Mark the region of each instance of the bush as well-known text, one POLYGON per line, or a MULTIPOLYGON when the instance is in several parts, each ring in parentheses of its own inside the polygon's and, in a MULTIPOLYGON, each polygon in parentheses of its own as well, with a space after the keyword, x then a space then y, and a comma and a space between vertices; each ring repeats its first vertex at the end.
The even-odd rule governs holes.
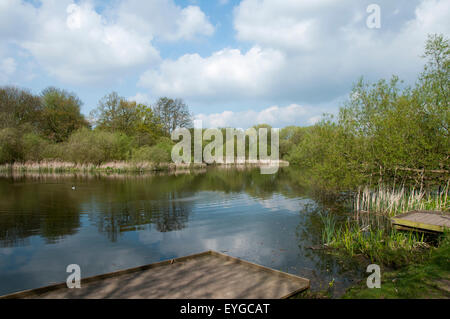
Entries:
POLYGON ((23 146, 23 157, 25 161, 34 161, 38 162, 45 158, 46 152, 49 146, 49 142, 43 138, 33 133, 28 133, 23 136, 22 140, 23 146))
POLYGON ((67 143, 65 159, 77 163, 90 163, 98 165, 107 161, 124 160, 128 160, 132 146, 131 138, 121 133, 114 133, 98 130, 91 131, 91 130, 84 128, 71 135, 67 143))
POLYGON ((150 146, 145 146, 138 148, 133 151, 132 160, 135 162, 145 162, 147 161, 159 164, 159 163, 163 163, 171 161, 171 146, 164 142, 160 142, 156 146, 148 147, 150 146))
POLYGON ((6 128, 1 130, 0 131, 0 164, 11 163, 23 160, 23 148, 21 136, 20 132, 14 128, 6 128))

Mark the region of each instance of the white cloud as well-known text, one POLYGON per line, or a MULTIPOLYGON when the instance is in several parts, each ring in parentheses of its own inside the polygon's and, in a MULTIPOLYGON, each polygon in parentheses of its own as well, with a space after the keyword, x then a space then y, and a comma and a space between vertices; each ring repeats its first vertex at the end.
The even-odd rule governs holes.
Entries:
POLYGON ((314 116, 308 119, 308 123, 309 125, 313 125, 319 122, 322 118, 322 116, 320 115, 316 115, 318 116, 314 116))
POLYGON ((124 0, 114 3, 102 12, 95 11, 93 2, 89 0, 80 1, 68 0, 42 0, 40 6, 35 7, 29 3, 17 0, 5 0, 0 3, 0 35, 11 44, 26 49, 49 74, 66 83, 79 84, 118 81, 129 75, 135 74, 143 65, 150 66, 160 62, 159 51, 151 44, 155 36, 174 39, 193 39, 197 34, 208 35, 213 33, 214 29, 202 11, 196 5, 183 8, 176 6, 172 0, 159 0, 151 2, 153 6, 145 5, 146 1, 124 0), (156 16, 160 16, 159 21, 151 18, 156 16), (136 11, 126 11, 127 7, 136 11))
POLYGON ((186 40, 190 40, 198 36, 211 36, 214 32, 214 28, 202 10, 197 6, 188 6, 184 8, 179 7, 171 0, 155 0, 151 1, 131 0, 121 1, 117 11, 113 14, 117 15, 117 19, 120 24, 139 31, 140 32, 153 34, 167 40, 174 41, 182 39, 186 40))
POLYGON ((206 58, 204 58, 197 54, 187 54, 174 61, 166 59, 157 70, 149 70, 141 76, 139 84, 144 87, 150 88, 154 94, 163 95, 181 96, 185 98, 191 97, 216 98, 226 98, 230 95, 245 96, 264 96, 268 90, 272 87, 275 76, 284 63, 284 55, 276 50, 254 47, 245 53, 235 49, 223 49, 206 58))
POLYGON ((128 98, 129 101, 134 101, 138 103, 147 104, 149 103, 150 99, 148 95, 147 94, 138 92, 136 95, 128 98))
POLYGON ((242 0, 234 10, 234 24, 237 39, 248 43, 252 48, 246 52, 228 47, 203 57, 197 54, 186 54, 175 60, 165 60, 159 67, 148 70, 141 76, 139 84, 151 90, 152 94, 178 96, 199 104, 223 102, 222 103, 276 101, 315 104, 328 102, 348 93, 352 85, 361 75, 371 81, 389 77, 394 74, 412 84, 420 71, 424 62, 421 58, 427 33, 447 33, 450 28, 450 2, 443 0, 400 0, 395 2, 384 0, 378 2, 382 11, 382 29, 368 29, 366 24, 367 4, 356 0, 341 1, 333 0, 302 1, 298 0, 277 1, 273 0, 242 0))
POLYGON ((212 128, 232 127, 247 128, 259 124, 268 124, 276 128, 280 128, 291 125, 301 125, 312 124, 311 119, 321 118, 320 116, 315 114, 322 112, 316 108, 303 106, 295 104, 292 104, 284 107, 272 106, 260 111, 249 110, 240 112, 226 111, 220 113, 206 114, 199 114, 195 116, 195 120, 201 120, 203 127, 212 128))
POLYGON ((16 62, 13 58, 9 57, 8 58, 0 59, 0 84, 6 83, 15 72, 17 66, 16 62))

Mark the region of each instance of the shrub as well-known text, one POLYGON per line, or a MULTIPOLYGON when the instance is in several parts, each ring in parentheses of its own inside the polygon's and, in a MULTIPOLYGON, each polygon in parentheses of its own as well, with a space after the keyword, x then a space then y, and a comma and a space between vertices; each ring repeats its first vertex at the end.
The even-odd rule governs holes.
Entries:
POLYGON ((6 128, 1 130, 0 131, 0 164, 11 163, 15 161, 19 161, 23 160, 23 148, 21 136, 20 132, 14 128, 6 128))
POLYGON ((38 162, 42 160, 48 147, 50 143, 46 140, 39 136, 33 133, 28 133, 23 136, 22 140, 23 146, 23 157, 25 161, 34 161, 38 162))
POLYGON ((163 142, 159 143, 155 146, 149 147, 151 146, 145 146, 138 148, 133 151, 132 160, 135 162, 145 162, 147 161, 159 164, 159 163, 163 163, 168 162, 172 159, 170 153, 172 148, 167 144, 163 142))
POLYGON ((121 133, 115 133, 98 130, 91 131, 91 130, 84 128, 72 134, 67 143, 65 159, 77 163, 92 163, 98 165, 107 161, 124 160, 128 160, 132 145, 131 138, 121 133))

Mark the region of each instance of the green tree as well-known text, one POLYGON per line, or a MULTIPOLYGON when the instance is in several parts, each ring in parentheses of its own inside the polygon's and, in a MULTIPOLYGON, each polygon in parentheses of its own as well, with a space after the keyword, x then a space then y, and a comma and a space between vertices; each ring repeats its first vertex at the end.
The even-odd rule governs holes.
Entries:
POLYGON ((102 98, 99 102, 97 109, 91 112, 91 116, 95 118, 95 121, 99 129, 107 130, 113 132, 122 132, 128 134, 132 134, 139 118, 139 114, 136 102, 132 101, 128 101, 123 97, 119 96, 115 91, 102 98))
POLYGON ((74 94, 57 88, 50 87, 42 91, 41 97, 43 109, 42 110, 42 131, 45 136, 55 142, 62 142, 67 140, 71 134, 73 132, 83 127, 88 127, 89 124, 80 112, 82 104, 81 100, 74 94))
POLYGON ((144 104, 138 104, 136 107, 137 117, 133 127, 133 131, 139 146, 146 145, 154 145, 160 137, 164 135, 163 128, 159 118, 155 115, 151 107, 144 104))
POLYGON ((19 130, 15 128, 5 128, 0 130, 0 164, 11 163, 23 160, 23 147, 22 143, 21 134, 19 130))
POLYGON ((10 86, 0 87, 0 128, 5 128, 10 127, 21 128, 28 124, 35 132, 39 129, 42 107, 40 98, 34 95, 28 90, 10 86))

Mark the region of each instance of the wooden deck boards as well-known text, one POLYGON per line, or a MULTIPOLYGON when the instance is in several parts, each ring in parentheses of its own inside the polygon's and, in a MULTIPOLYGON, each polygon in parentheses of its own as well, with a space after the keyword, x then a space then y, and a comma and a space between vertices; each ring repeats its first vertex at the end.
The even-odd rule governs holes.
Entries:
POLYGON ((413 211, 398 215, 392 218, 392 223, 402 229, 406 228, 421 231, 443 232, 445 228, 450 228, 450 214, 442 212, 430 211, 413 211))
POLYGON ((183 257, 172 260, 88 278, 82 280, 80 289, 68 289, 65 283, 21 292, 1 297, 0 298, 53 299, 187 299, 191 298, 212 299, 270 299, 287 298, 309 288, 309 280, 296 276, 251 263, 213 251, 209 251, 204 253, 183 257))

